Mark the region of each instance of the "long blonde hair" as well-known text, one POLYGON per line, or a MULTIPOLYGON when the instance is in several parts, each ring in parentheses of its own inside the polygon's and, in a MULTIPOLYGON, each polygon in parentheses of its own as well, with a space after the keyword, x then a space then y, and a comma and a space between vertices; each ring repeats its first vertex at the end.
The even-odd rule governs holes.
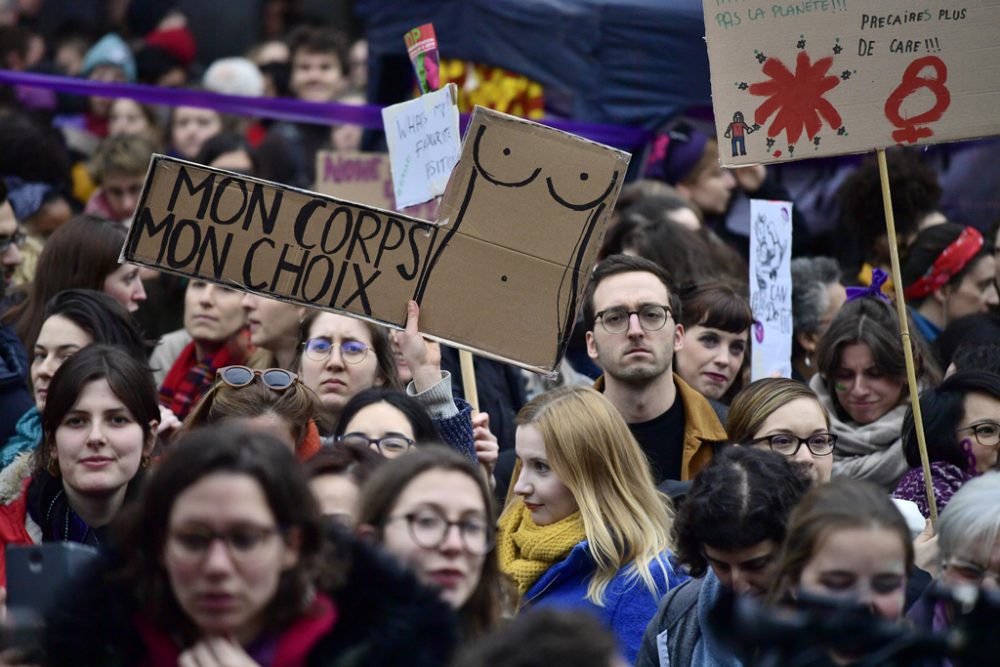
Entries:
POLYGON ((587 599, 602 607, 606 588, 622 567, 629 565, 629 577, 639 578, 655 596, 659 593, 651 568, 657 565, 666 573, 670 570, 661 553, 670 547, 673 512, 669 499, 656 489, 646 457, 620 414, 604 396, 589 387, 561 387, 538 396, 522 408, 517 417, 517 425, 530 425, 538 429, 544 441, 549 465, 576 500, 596 570, 588 585, 587 599))

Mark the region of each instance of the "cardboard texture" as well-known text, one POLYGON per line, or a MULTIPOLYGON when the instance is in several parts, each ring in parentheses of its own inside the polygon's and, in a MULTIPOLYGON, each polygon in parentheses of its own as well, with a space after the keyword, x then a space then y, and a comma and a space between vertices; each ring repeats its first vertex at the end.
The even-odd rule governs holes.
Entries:
MULTIPOLYGON (((386 210, 396 210, 394 197, 389 155, 384 153, 318 151, 316 159, 316 181, 313 188, 316 192, 386 210)), ((436 219, 437 199, 410 207, 399 211, 411 217, 431 221, 436 219)))
POLYGON ((461 148, 457 99, 457 86, 449 84, 444 88, 409 101, 386 107, 381 111, 391 163, 396 207, 401 208, 419 204, 443 194, 453 167, 458 160, 461 148))
POLYGON ((722 164, 730 167, 860 152, 897 145, 939 143, 999 134, 1000 126, 995 110, 1000 102, 1000 0, 881 0, 877 2, 854 0, 703 0, 716 124, 722 164))
POLYGON ((438 223, 431 223, 388 211, 163 156, 154 156, 122 256, 128 261, 293 302, 343 312, 397 328, 404 326, 406 301, 414 297, 421 305, 421 331, 430 337, 539 372, 554 372, 566 345, 587 278, 624 179, 630 155, 553 129, 477 107, 441 204, 438 223))

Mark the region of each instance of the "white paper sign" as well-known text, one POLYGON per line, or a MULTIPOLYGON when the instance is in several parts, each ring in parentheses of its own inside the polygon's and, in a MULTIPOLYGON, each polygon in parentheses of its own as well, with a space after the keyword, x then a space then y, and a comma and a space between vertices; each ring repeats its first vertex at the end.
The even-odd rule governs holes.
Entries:
POLYGON ((791 376, 792 320, 792 289, 790 269, 792 230, 792 203, 781 201, 750 200, 751 221, 750 238, 750 274, 749 278, 752 310, 756 321, 753 325, 751 379, 791 376))
POLYGON ((459 134, 459 114, 457 104, 457 87, 452 83, 439 90, 426 94, 416 99, 384 108, 382 114, 390 157, 396 208, 403 208, 428 201, 442 194, 461 151, 461 138, 459 134))

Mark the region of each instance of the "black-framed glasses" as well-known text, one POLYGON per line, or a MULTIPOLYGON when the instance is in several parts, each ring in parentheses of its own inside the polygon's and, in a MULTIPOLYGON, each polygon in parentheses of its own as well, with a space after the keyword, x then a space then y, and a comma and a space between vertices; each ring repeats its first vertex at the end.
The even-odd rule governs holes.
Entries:
POLYGON ((20 230, 12 235, 6 236, 0 236, 0 254, 6 253, 12 244, 19 248, 23 246, 27 239, 27 235, 20 230))
MULTIPOLYGON (((322 337, 308 339, 304 345, 305 356, 314 361, 321 362, 329 358, 333 350, 334 345, 331 339, 322 337)), ((339 345, 341 357, 346 363, 357 364, 364 360, 370 347, 362 342, 354 340, 346 340, 339 345)))
POLYGON ((631 316, 637 315, 642 329, 647 332, 660 331, 666 324, 672 312, 669 306, 654 304, 645 304, 637 310, 629 310, 624 307, 614 307, 606 309, 597 313, 596 317, 607 332, 613 334, 623 333, 628 329, 631 316))
POLYGON ((1000 424, 988 421, 957 429, 956 432, 968 431, 972 431, 977 442, 984 447, 997 447, 1000 443, 1000 424))
POLYGON ((231 387, 238 388, 248 386, 258 379, 266 386, 277 391, 286 390, 294 384, 298 376, 294 373, 281 368, 256 369, 240 365, 221 367, 217 372, 217 377, 225 384, 231 387))
POLYGON ((280 528, 273 526, 258 526, 249 524, 234 527, 227 531, 218 531, 205 527, 181 528, 169 531, 167 539, 167 551, 177 559, 193 565, 202 562, 215 542, 220 539, 224 544, 231 558, 242 564, 254 563, 264 553, 266 545, 276 536, 282 533, 280 528))
POLYGON ((428 549, 438 548, 446 540, 448 533, 453 526, 457 527, 464 547, 467 552, 474 555, 485 555, 492 549, 494 541, 491 528, 484 518, 466 518, 451 522, 437 510, 429 507, 416 510, 405 515, 390 517, 385 523, 402 520, 407 522, 411 537, 418 546, 428 549))
POLYGON ((766 442, 771 450, 788 457, 794 456, 803 444, 814 456, 825 456, 833 453, 838 437, 831 433, 817 433, 805 438, 800 438, 792 434, 781 433, 754 439, 748 443, 752 445, 761 444, 766 442))
POLYGON ((374 447, 386 458, 394 458, 405 453, 415 445, 415 441, 399 433, 388 433, 380 438, 370 438, 366 434, 358 432, 352 432, 336 437, 336 443, 365 447, 374 447))

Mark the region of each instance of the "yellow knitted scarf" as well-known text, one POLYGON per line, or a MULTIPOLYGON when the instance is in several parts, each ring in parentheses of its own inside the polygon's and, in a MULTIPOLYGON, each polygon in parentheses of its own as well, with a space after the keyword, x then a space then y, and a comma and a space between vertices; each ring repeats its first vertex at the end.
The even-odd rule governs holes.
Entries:
POLYGON ((503 514, 498 523, 497 551, 501 570, 510 576, 517 584, 520 595, 524 595, 537 580, 553 565, 565 559, 574 546, 587 538, 579 511, 553 524, 538 526, 531 519, 530 512, 520 499, 503 514))

